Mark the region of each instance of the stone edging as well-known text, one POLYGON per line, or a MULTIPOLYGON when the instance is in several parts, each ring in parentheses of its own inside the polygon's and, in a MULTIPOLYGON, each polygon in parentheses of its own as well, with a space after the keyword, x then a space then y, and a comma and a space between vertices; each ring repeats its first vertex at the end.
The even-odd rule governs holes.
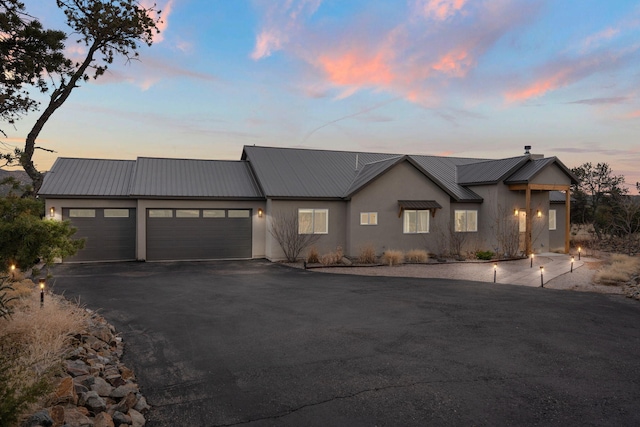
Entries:
POLYGON ((150 407, 140 392, 133 372, 119 361, 123 354, 124 344, 121 337, 116 334, 115 328, 95 312, 87 309, 90 314, 87 330, 72 336, 69 353, 64 361, 64 374, 52 395, 46 403, 47 407, 35 413, 23 423, 23 427, 34 427, 38 426, 49 427, 107 427, 130 426, 140 427, 146 424, 144 415, 149 411, 150 407))

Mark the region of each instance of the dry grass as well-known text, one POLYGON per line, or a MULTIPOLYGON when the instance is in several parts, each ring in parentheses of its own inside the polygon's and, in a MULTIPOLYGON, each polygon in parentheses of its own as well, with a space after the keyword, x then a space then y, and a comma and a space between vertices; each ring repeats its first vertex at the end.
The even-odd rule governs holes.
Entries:
POLYGON ((320 256, 315 246, 312 246, 309 251, 308 255, 307 256, 307 262, 310 263, 319 263, 320 261, 320 256))
POLYGON ((11 318, 0 321, 0 351, 3 358, 3 366, 6 371, 8 380, 7 389, 14 390, 18 394, 56 372, 60 367, 72 334, 84 331, 88 315, 85 311, 56 295, 45 294, 44 307, 40 307, 40 291, 33 282, 25 280, 13 284, 14 294, 20 298, 12 301, 13 311, 11 318))
POLYGON ((401 250, 386 250, 382 256, 381 260, 382 262, 391 266, 394 265, 398 265, 403 263, 405 258, 404 254, 401 250))
POLYGON ((357 261, 361 264, 373 264, 377 262, 376 250, 373 244, 368 244, 362 247, 361 247, 359 255, 357 261))
POLYGON ((626 282, 630 280, 632 275, 640 272, 640 258, 619 254, 613 254, 610 258, 610 263, 597 272, 594 277, 594 281, 598 283, 614 285, 626 282))
POLYGON ((405 253, 405 258, 407 262, 418 263, 425 263, 428 261, 429 257, 428 253, 424 250, 414 249, 409 251, 405 253))
POLYGON ((326 254, 325 254, 321 257, 320 262, 324 265, 331 265, 340 264, 342 263, 342 259, 344 255, 342 248, 339 245, 336 250, 336 252, 330 252, 326 254))

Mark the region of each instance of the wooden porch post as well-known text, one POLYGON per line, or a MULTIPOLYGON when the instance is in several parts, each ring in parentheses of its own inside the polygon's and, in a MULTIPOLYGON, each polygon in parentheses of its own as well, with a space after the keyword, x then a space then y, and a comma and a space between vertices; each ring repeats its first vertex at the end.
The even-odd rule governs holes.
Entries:
POLYGON ((570 221, 570 187, 567 187, 566 191, 565 210, 565 253, 569 253, 570 249, 570 230, 571 226, 570 221))
POLYGON ((531 199, 531 188, 529 184, 527 184, 526 189, 526 222, 525 243, 525 247, 526 255, 529 256, 532 252, 532 222, 531 199))

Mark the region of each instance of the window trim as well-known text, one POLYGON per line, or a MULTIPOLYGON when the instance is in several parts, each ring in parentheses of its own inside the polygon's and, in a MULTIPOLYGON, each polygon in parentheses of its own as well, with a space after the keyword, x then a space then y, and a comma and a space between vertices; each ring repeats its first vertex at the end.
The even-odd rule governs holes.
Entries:
POLYGON ((478 209, 455 209, 454 212, 454 232, 459 232, 463 233, 470 232, 478 232, 478 209), (460 230, 458 229, 457 214, 463 212, 465 220, 464 229, 460 230), (475 229, 469 229, 469 213, 472 212, 475 214, 475 229))
POLYGON ((360 225, 365 226, 373 226, 378 225, 378 212, 360 212, 360 225), (362 218, 366 218, 366 222, 362 220, 364 219, 362 218), (374 219, 372 222, 372 218, 374 219))
POLYGON ((297 213, 298 225, 298 234, 301 235, 317 234, 322 235, 329 233, 328 229, 329 223, 329 209, 324 208, 320 209, 310 208, 299 208, 297 213), (311 223, 310 232, 302 232, 301 228, 300 215, 302 213, 311 213, 311 223), (323 232, 316 231, 316 213, 322 213, 326 214, 324 215, 325 219, 324 230, 323 232))
POLYGON ((404 209, 403 220, 403 234, 428 234, 430 231, 430 220, 431 210, 427 209, 404 209), (408 217, 410 213, 415 213, 416 217, 416 231, 408 230, 408 217), (426 214, 426 230, 420 231, 418 228, 418 215, 421 213, 426 214))

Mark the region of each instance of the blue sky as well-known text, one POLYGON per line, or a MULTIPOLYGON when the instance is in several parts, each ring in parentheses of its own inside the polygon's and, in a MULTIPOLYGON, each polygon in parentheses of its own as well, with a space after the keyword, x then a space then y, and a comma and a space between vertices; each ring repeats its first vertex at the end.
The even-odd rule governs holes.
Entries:
MULTIPOLYGON (((35 163, 45 171, 58 156, 132 159, 138 156, 239 159, 243 145, 257 145, 495 158, 522 155, 524 145, 533 145, 533 152, 558 157, 570 168, 586 162, 607 162, 631 184, 640 180, 640 6, 637 1, 443 0, 281 0, 156 0, 163 17, 162 32, 151 48, 142 48, 140 60, 127 64, 120 58, 103 78, 78 88, 42 131, 39 145, 55 150, 55 155, 37 151, 35 163)), ((27 0, 27 9, 47 26, 66 30, 63 17, 52 0, 27 0)), ((27 117, 10 130, 7 142, 20 146, 35 117, 27 117)), ((78 48, 70 35, 69 52, 78 48)))

